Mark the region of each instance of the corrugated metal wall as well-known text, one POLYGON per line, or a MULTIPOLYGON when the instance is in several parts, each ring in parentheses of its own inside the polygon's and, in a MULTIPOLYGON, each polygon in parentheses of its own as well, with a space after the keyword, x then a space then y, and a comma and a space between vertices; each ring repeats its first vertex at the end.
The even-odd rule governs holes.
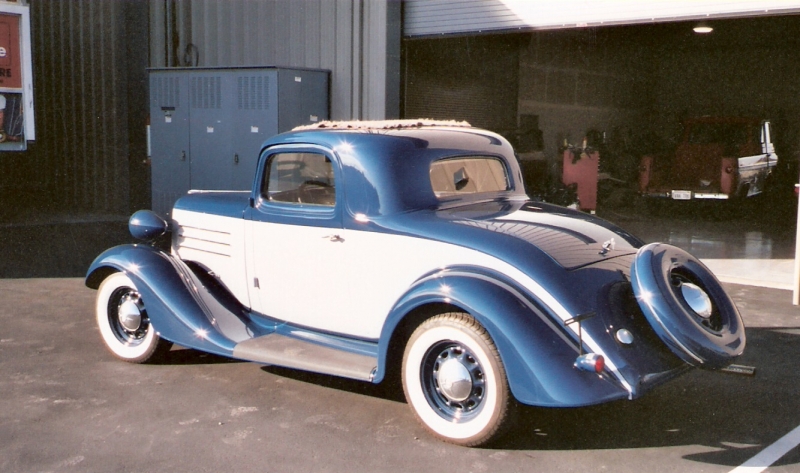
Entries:
POLYGON ((37 141, 25 152, 0 154, 0 221, 23 206, 34 212, 124 214, 149 205, 149 170, 146 164, 147 66, 185 65, 211 66, 272 65, 331 69, 331 117, 337 119, 391 118, 399 114, 400 2, 385 0, 143 0, 110 1, 84 0, 57 1, 31 0, 31 9, 37 141), (195 46, 184 55, 188 44, 195 46))
POLYGON ((32 46, 37 141, 25 152, 0 154, 0 186, 4 205, 23 206, 48 212, 126 214, 140 202, 131 202, 131 189, 146 183, 145 152, 145 116, 140 112, 147 104, 144 80, 147 57, 147 3, 142 1, 108 1, 76 0, 67 2, 43 1, 31 2, 32 46))
POLYGON ((331 117, 335 119, 381 119, 399 114, 400 2, 385 0, 234 0, 222 2, 215 0, 151 0, 151 67, 186 66, 278 66, 331 69, 331 117))

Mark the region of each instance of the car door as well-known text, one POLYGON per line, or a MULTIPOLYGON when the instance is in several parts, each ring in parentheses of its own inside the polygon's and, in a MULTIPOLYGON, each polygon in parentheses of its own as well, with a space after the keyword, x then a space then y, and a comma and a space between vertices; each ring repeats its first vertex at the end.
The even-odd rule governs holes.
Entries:
POLYGON ((342 246, 346 243, 342 237, 342 189, 337 183, 340 172, 334 156, 321 147, 286 145, 270 149, 260 168, 261 182, 257 184, 259 191, 248 214, 251 283, 251 300, 254 310, 270 317, 308 327, 336 331, 328 314, 338 311, 342 297, 339 274, 341 270, 342 246))

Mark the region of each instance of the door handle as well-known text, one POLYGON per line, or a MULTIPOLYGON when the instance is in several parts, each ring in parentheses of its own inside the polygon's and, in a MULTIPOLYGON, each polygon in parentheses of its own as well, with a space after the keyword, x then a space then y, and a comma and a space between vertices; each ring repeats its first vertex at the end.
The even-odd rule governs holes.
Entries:
POLYGON ((330 240, 332 242, 344 242, 344 238, 343 238, 339 235, 335 234, 333 235, 327 235, 322 237, 322 238, 326 238, 330 240))

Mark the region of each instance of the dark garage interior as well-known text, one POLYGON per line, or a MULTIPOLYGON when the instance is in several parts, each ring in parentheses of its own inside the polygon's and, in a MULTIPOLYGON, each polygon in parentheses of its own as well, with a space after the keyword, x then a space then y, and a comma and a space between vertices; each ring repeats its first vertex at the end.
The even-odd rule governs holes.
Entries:
MULTIPOLYGON (((779 163, 773 205, 792 207, 791 188, 797 177, 798 138, 800 129, 800 89, 795 72, 800 62, 795 34, 800 26, 800 15, 715 20, 709 24, 715 29, 709 35, 692 32, 697 22, 683 22, 439 38, 409 39, 405 41, 404 84, 404 112, 407 117, 426 116, 467 120, 474 125, 495 130, 511 139, 521 153, 530 151, 548 162, 557 161, 563 144, 577 145, 586 137, 604 137, 600 166, 612 176, 633 186, 639 159, 643 154, 670 153, 680 135, 682 118, 702 116, 749 117, 771 120, 779 163), (536 136, 528 137, 532 125, 536 136)), ((792 212, 776 208, 776 219, 794 221, 792 212)), ((627 203, 613 200, 605 203, 612 207, 627 203)))

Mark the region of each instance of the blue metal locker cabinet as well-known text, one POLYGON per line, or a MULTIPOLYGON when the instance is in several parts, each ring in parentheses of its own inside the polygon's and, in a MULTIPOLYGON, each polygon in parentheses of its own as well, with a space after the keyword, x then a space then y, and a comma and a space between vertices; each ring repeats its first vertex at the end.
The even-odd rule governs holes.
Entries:
POLYGON ((247 190, 251 187, 261 145, 267 138, 301 125, 329 119, 329 71, 320 70, 271 67, 245 67, 241 68, 171 68, 150 70, 151 96, 151 149, 153 209, 162 216, 168 217, 175 200, 191 189, 216 190, 247 190), (184 102, 179 111, 177 106, 165 103, 154 87, 164 82, 165 78, 173 78, 180 83, 184 102), (179 121, 168 115, 179 116, 179 121))
POLYGON ((171 210, 173 203, 190 189, 190 177, 189 98, 188 76, 183 72, 166 70, 150 76, 150 151, 151 173, 151 196, 153 209, 163 217, 171 210))

